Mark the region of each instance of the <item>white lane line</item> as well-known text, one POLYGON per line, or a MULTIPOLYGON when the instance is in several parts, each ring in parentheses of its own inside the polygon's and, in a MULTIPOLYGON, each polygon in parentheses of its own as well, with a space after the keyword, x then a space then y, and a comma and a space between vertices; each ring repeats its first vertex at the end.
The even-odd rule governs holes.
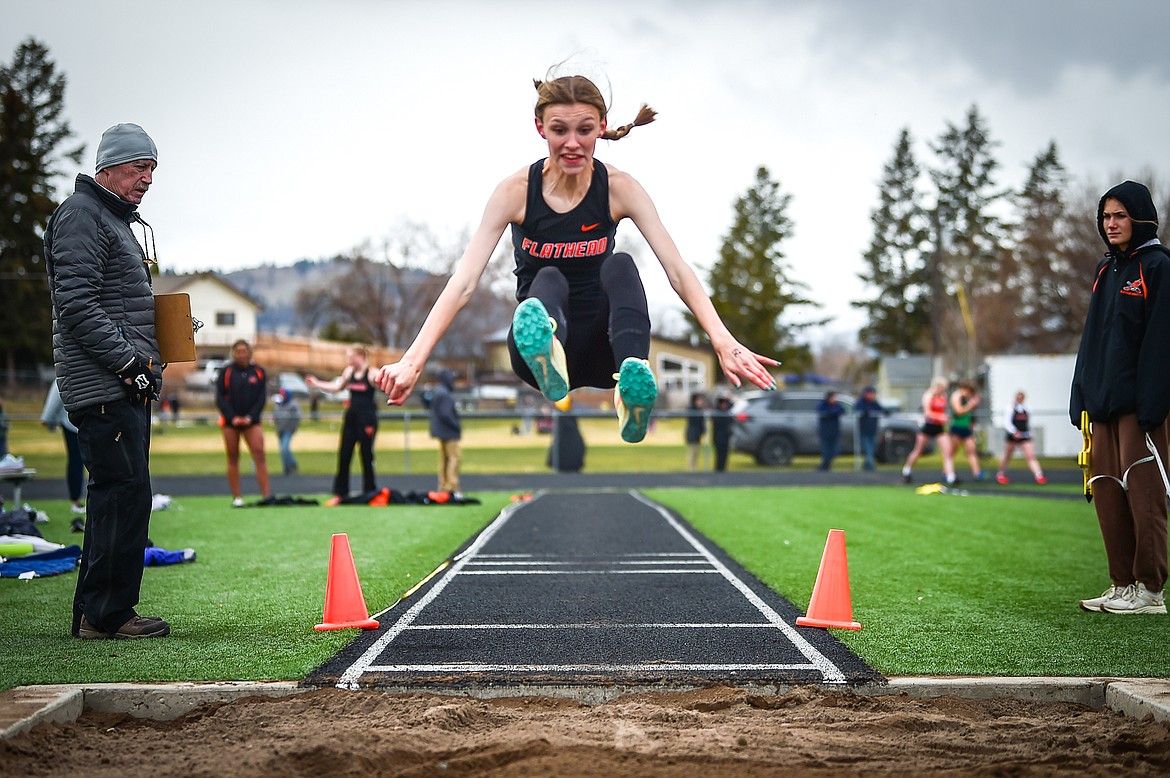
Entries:
POLYGON ((631 629, 757 629, 775 630, 774 625, 764 622, 738 623, 623 623, 608 623, 533 624, 453 624, 413 625, 406 627, 407 631, 454 631, 469 630, 473 631, 518 630, 582 630, 631 629))
MULTIPOLYGON (((703 555, 693 552, 629 552, 609 555, 615 557, 652 557, 659 558, 682 557, 699 557, 703 555)), ((541 555, 530 554, 486 553, 476 555, 480 559, 540 559, 541 555)), ((543 555, 550 559, 571 559, 576 558, 589 559, 594 557, 587 555, 558 555, 543 555)))
POLYGON ((503 554, 497 553, 495 554, 489 553, 477 555, 482 559, 492 558, 509 559, 529 559, 535 556, 531 554, 503 554))
POLYGON ((466 673, 481 672, 553 673, 564 672, 595 673, 644 672, 658 673, 676 671, 717 671, 721 672, 744 671, 774 671, 801 670, 820 671, 819 667, 810 663, 778 664, 711 664, 663 662, 659 663, 629 664, 481 664, 465 663, 402 665, 372 665, 367 669, 371 672, 399 672, 403 673, 420 672, 466 673))
POLYGON ((641 560, 606 560, 602 558, 583 558, 579 560, 563 561, 469 561, 467 567, 494 567, 555 566, 611 564, 624 565, 660 565, 664 564, 681 565, 707 565, 706 560, 699 559, 693 560, 665 560, 661 559, 641 560))
POLYGON ((822 672, 824 683, 845 684, 844 673, 831 661, 811 645, 793 626, 788 624, 766 603, 689 532, 662 506, 630 489, 629 494, 637 500, 657 511, 669 525, 685 539, 694 549, 705 557, 716 570, 750 602, 765 618, 783 632, 786 636, 806 658, 822 672))
POLYGON ((514 503, 505 507, 494 521, 486 527, 466 550, 458 555, 449 570, 448 575, 441 576, 435 584, 389 629, 380 637, 348 668, 340 676, 336 687, 346 689, 359 689, 358 680, 371 666, 387 645, 400 635, 411 624, 421 611, 441 593, 454 576, 475 554, 511 517, 520 507, 534 503, 541 497, 539 492, 532 500, 521 503, 514 503))
POLYGON ((719 574, 719 570, 707 569, 688 569, 682 568, 660 569, 611 569, 579 570, 572 570, 556 569, 552 570, 532 569, 504 570, 470 570, 464 569, 450 572, 450 576, 518 576, 541 575, 595 575, 626 574, 632 575, 649 574, 719 574))

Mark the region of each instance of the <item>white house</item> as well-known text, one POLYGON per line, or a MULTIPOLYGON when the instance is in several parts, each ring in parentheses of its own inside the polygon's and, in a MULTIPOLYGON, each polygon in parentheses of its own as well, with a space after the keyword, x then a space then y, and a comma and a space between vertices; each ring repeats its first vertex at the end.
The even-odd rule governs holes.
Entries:
POLYGON ((986 403, 990 402, 993 430, 989 435, 989 448, 998 455, 1004 448, 1003 421, 1012 406, 1017 391, 1023 391, 1031 414, 1030 427, 1033 431, 1035 452, 1041 456, 1074 456, 1081 448, 1083 441, 1079 429, 1072 424, 1068 414, 1073 371, 1076 359, 1076 354, 989 355, 986 359, 988 381, 986 403))
POLYGON ((196 349, 200 360, 212 358, 228 358, 231 343, 242 338, 255 343, 257 332, 257 314, 263 307, 259 302, 213 272, 184 275, 158 275, 152 280, 155 294, 187 293, 190 297, 192 317, 202 324, 195 336, 196 349))

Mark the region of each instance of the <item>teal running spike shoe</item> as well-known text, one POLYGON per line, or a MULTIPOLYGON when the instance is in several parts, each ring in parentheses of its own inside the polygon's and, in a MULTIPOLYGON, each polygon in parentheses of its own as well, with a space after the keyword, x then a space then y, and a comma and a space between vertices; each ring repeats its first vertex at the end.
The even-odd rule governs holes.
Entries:
POLYGON ((615 376, 618 382, 615 388, 614 401, 617 412, 621 437, 625 442, 634 443, 642 441, 646 434, 657 395, 656 380, 650 368, 647 360, 630 357, 623 361, 619 371, 615 376))
POLYGON ((513 336, 518 351, 535 378, 542 394, 551 401, 559 401, 567 395, 569 390, 568 372, 563 347, 559 340, 554 336, 556 324, 540 301, 535 298, 527 298, 518 305, 513 318, 513 336))

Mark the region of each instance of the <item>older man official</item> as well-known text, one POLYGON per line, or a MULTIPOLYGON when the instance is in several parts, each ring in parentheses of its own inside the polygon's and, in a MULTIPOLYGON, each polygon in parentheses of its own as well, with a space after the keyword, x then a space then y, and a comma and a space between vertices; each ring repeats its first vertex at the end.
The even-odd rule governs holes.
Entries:
POLYGON ((73 610, 72 635, 86 639, 163 637, 171 631, 166 621, 137 614, 151 506, 151 487, 148 466, 151 402, 158 398, 162 368, 155 330, 154 305, 149 269, 153 235, 136 210, 149 188, 157 162, 157 146, 140 126, 120 123, 105 131, 97 148, 95 176, 77 175, 75 192, 54 211, 45 231, 45 255, 53 308, 53 346, 56 377, 69 418, 77 428, 83 462, 90 473, 83 547, 73 610), (131 227, 137 222, 142 230, 142 246, 131 227))

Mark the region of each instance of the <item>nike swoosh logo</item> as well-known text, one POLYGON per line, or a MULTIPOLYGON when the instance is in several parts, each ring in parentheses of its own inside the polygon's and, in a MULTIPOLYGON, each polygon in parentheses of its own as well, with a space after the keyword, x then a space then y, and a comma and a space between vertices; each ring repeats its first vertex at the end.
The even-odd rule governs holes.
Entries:
POLYGON ((595 229, 600 226, 600 223, 596 223, 589 225, 582 225, 581 229, 584 233, 595 229))

